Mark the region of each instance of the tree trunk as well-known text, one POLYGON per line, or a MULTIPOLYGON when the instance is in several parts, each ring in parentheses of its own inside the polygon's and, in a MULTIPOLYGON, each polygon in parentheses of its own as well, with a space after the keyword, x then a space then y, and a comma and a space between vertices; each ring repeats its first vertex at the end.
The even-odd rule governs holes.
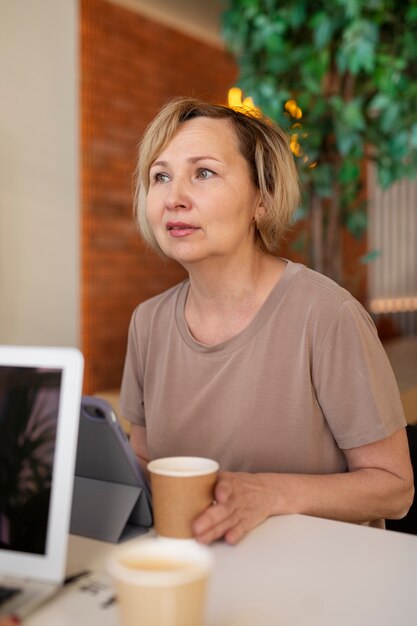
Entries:
POLYGON ((312 268, 334 280, 340 285, 342 281, 342 261, 341 238, 340 209, 339 205, 340 201, 337 185, 335 185, 331 199, 321 199, 311 187, 309 198, 309 206, 311 239, 310 256, 312 268))
POLYGON ((335 184, 332 198, 328 201, 327 212, 326 234, 324 248, 324 257, 323 272, 329 277, 341 285, 342 278, 342 260, 341 237, 340 208, 340 200, 337 186, 335 184))
POLYGON ((314 191, 313 187, 310 188, 309 201, 310 229, 311 236, 310 255, 312 268, 319 272, 323 272, 323 212, 322 201, 314 191))

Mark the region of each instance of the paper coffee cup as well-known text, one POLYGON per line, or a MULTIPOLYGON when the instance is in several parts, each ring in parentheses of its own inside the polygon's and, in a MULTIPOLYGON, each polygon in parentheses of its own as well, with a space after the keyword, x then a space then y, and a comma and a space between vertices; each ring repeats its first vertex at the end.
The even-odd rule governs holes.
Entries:
POLYGON ((201 626, 203 622, 204 609, 208 578, 212 569, 212 556, 209 549, 192 540, 180 542, 163 538, 135 540, 114 551, 108 563, 108 571, 114 579, 121 622, 122 626, 188 626, 201 626))
POLYGON ((150 474, 152 493, 154 524, 156 532, 161 536, 175 538, 193 538, 192 525, 193 521, 207 508, 212 504, 214 497, 214 490, 219 466, 216 461, 200 457, 168 457, 151 461, 147 466, 150 474))

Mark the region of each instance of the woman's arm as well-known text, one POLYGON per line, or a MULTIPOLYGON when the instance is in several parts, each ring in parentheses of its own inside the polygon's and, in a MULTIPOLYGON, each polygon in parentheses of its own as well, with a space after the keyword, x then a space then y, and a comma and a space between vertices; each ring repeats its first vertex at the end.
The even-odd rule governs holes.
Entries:
POLYGON ((412 502, 414 493, 413 474, 405 430, 400 429, 386 439, 360 447, 344 451, 347 459, 349 471, 343 474, 331 474, 327 475, 221 473, 215 491, 216 503, 195 521, 194 530, 196 538, 203 543, 209 543, 221 537, 231 544, 236 543, 253 528, 272 515, 299 513, 343 521, 359 523, 381 518, 401 518, 406 514, 412 502))
POLYGON ((131 423, 130 434, 130 444, 134 452, 143 471, 147 476, 147 464, 149 461, 149 453, 146 440, 146 428, 135 424, 131 423))

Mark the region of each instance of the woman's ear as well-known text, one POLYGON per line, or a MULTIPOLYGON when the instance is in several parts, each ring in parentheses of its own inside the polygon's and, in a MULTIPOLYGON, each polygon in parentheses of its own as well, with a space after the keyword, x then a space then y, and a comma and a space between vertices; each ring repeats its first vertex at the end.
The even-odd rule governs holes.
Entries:
POLYGON ((265 215, 266 211, 266 209, 262 197, 260 197, 258 201, 257 205, 255 209, 255 213, 254 218, 256 222, 265 215))

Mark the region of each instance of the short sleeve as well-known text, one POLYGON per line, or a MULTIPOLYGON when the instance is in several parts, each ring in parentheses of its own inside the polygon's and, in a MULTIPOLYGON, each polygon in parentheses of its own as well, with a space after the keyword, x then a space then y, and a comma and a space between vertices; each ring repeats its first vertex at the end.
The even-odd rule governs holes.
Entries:
POLYGON ((343 301, 324 338, 321 350, 313 376, 319 402, 327 422, 339 447, 343 449, 358 447, 386 438, 398 429, 404 427, 406 423, 396 380, 384 349, 378 337, 374 323, 361 304, 354 299, 343 301))
POLYGON ((143 370, 141 356, 139 346, 136 323, 137 309, 133 315, 129 326, 127 350, 124 367, 121 386, 120 401, 123 416, 125 419, 141 426, 145 426, 145 418, 143 394, 143 370))

